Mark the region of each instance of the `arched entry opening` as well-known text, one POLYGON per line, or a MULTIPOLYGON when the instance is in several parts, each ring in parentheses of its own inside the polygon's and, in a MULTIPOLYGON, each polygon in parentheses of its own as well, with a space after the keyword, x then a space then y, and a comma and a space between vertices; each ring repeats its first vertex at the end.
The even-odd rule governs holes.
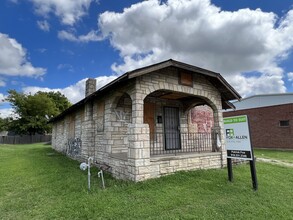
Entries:
POLYGON ((176 154, 210 152, 215 151, 214 128, 218 123, 217 110, 214 103, 204 97, 183 93, 165 90, 158 90, 151 93, 144 98, 144 123, 148 124, 150 131, 151 155, 176 154))

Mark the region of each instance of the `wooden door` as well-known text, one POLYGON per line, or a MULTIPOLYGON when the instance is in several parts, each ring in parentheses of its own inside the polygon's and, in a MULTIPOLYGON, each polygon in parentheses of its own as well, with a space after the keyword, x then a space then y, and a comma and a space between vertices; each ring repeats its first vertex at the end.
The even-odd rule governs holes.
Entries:
POLYGON ((153 140, 154 140, 155 124, 155 105, 154 103, 146 102, 144 104, 144 123, 150 124, 149 125, 150 135, 150 139, 153 140))

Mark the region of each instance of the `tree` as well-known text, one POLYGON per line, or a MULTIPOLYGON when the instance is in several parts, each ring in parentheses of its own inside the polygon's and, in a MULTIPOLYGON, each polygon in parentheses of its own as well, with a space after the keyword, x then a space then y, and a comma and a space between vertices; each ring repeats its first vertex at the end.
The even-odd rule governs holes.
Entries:
POLYGON ((0 118, 0 132, 4 131, 8 131, 9 127, 8 128, 9 122, 10 119, 8 118, 0 118))
POLYGON ((30 94, 28 95, 18 92, 14 90, 9 90, 8 92, 9 96, 5 99, 10 102, 14 110, 14 112, 18 117, 10 122, 9 128, 13 131, 19 134, 29 134, 31 135, 37 133, 42 134, 51 132, 51 125, 47 123, 49 119, 59 114, 71 105, 67 98, 59 92, 58 93, 50 92, 49 93, 43 92, 39 92, 33 95, 30 94))
POLYGON ((56 106, 59 110, 60 112, 64 112, 63 111, 71 106, 71 104, 65 96, 59 92, 40 92, 42 91, 38 92, 38 94, 45 94, 50 98, 51 98, 53 102, 54 102, 56 106))

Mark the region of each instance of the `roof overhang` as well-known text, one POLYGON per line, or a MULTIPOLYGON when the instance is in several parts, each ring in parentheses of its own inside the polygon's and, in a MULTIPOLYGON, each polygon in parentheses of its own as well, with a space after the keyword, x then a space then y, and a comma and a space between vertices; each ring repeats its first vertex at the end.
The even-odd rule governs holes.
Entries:
POLYGON ((59 115, 51 119, 50 122, 56 121, 63 117, 67 114, 82 106, 86 103, 101 95, 110 90, 130 80, 135 78, 149 73, 154 72, 170 67, 174 67, 179 69, 188 71, 194 73, 200 74, 206 77, 212 85, 216 87, 220 92, 222 100, 222 105, 224 109, 231 108, 236 108, 228 101, 235 100, 239 100, 242 98, 235 89, 218 73, 181 62, 174 60, 170 59, 165 61, 148 66, 131 71, 127 72, 90 95, 86 97, 82 100, 67 109, 59 115))

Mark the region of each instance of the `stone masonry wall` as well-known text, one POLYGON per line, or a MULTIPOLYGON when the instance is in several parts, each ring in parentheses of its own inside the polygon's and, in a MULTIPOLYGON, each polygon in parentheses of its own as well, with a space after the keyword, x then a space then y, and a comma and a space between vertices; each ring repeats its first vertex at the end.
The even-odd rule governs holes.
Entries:
MULTIPOLYGON (((81 158, 85 159, 89 156, 93 156, 95 161, 101 165, 105 164, 110 167, 108 171, 112 172, 113 176, 122 179, 129 179, 135 181, 141 181, 147 179, 156 177, 181 170, 212 168, 217 168, 225 165, 225 150, 223 134, 222 130, 223 126, 223 120, 221 110, 221 98, 218 90, 199 74, 193 74, 193 87, 178 84, 178 71, 174 68, 169 68, 162 71, 158 71, 141 76, 129 81, 126 85, 117 88, 88 104, 74 113, 74 136, 81 139, 81 158), (205 100, 213 108, 215 121, 215 128, 219 133, 221 138, 222 146, 221 152, 214 152, 209 154, 156 158, 150 157, 150 143, 149 128, 148 124, 143 124, 143 114, 144 99, 151 93, 158 90, 166 90, 189 94, 200 97, 205 100), (122 120, 115 111, 117 108, 122 110, 131 114, 122 120)), ((53 138, 52 142, 53 148, 59 151, 66 151, 72 128, 72 117, 67 116, 63 119, 54 123, 53 130, 53 138)), ((187 127, 187 114, 183 114, 181 123, 187 127)))
POLYGON ((95 158, 99 165, 106 165, 110 167, 109 170, 114 177, 121 179, 129 179, 127 154, 129 142, 128 141, 128 124, 131 122, 132 104, 130 96, 125 92, 129 91, 133 86, 133 84, 129 84, 129 85, 118 87, 104 96, 103 99, 96 100, 96 104, 97 106, 96 111, 94 108, 94 115, 99 115, 95 120, 96 124, 95 129, 95 158), (103 116, 101 114, 103 111, 103 116))
POLYGON ((193 86, 178 85, 178 71, 174 68, 169 68, 166 70, 147 74, 137 78, 135 90, 131 91, 130 92, 133 104, 132 119, 132 124, 129 125, 129 141, 130 143, 128 152, 129 171, 130 179, 135 181, 139 181, 165 174, 164 167, 173 167, 168 169, 167 173, 171 173, 177 171, 181 167, 184 169, 208 168, 221 167, 225 164, 226 158, 223 131, 223 119, 221 111, 221 99, 219 91, 204 78, 200 75, 196 74, 193 75, 193 86), (222 147, 219 152, 212 153, 204 157, 198 157, 201 159, 195 159, 190 163, 187 162, 189 158, 183 159, 187 166, 181 165, 171 165, 175 163, 181 164, 179 162, 182 158, 179 157, 155 161, 147 153, 150 149, 150 143, 146 144, 142 141, 138 140, 149 140, 150 137, 146 138, 148 132, 144 129, 148 128, 148 124, 142 124, 143 120, 143 100, 151 93, 160 90, 175 91, 180 93, 184 93, 200 97, 205 100, 213 108, 214 114, 214 129, 219 132, 222 147), (158 174, 153 174, 155 169, 158 174), (129 155, 134 155, 131 159, 129 155), (160 165, 166 163, 170 165, 160 165))
POLYGON ((114 129, 112 132, 112 141, 113 139, 112 153, 127 153, 128 151, 128 124, 131 123, 132 111, 132 103, 131 99, 128 94, 124 93, 119 99, 117 105, 112 108, 116 116, 115 121, 112 122, 112 126, 114 129))
POLYGON ((166 175, 179 171, 183 171, 201 169, 207 169, 220 168, 222 167, 221 160, 221 153, 206 153, 202 154, 192 154, 177 156, 157 157, 151 158, 151 162, 149 168, 149 177, 152 178, 156 178, 161 176, 166 175))
POLYGON ((78 141, 81 140, 82 132, 83 114, 83 110, 77 110, 75 113, 62 119, 57 122, 54 123, 52 133, 53 133, 52 138, 52 148, 56 150, 57 151, 64 153, 73 158, 81 160, 82 158, 81 150, 72 152, 69 150, 71 150, 70 145, 75 143, 74 140, 81 144, 81 148, 83 143, 78 141))
MULTIPOLYGON (((154 91, 161 90, 166 90, 175 91, 188 94, 194 95, 200 97, 205 100, 206 100, 213 109, 214 117, 215 121, 214 124, 214 128, 220 131, 223 127, 223 120, 221 111, 222 107, 221 99, 219 91, 207 80, 203 76, 199 74, 193 74, 193 87, 185 86, 178 84, 178 74, 177 70, 173 68, 169 68, 169 69, 145 75, 137 79, 137 86, 138 86, 137 90, 141 90, 143 94, 147 95, 154 91)), ((221 136, 224 134, 221 132, 221 136)), ((223 140, 223 138, 220 139, 223 140)))

